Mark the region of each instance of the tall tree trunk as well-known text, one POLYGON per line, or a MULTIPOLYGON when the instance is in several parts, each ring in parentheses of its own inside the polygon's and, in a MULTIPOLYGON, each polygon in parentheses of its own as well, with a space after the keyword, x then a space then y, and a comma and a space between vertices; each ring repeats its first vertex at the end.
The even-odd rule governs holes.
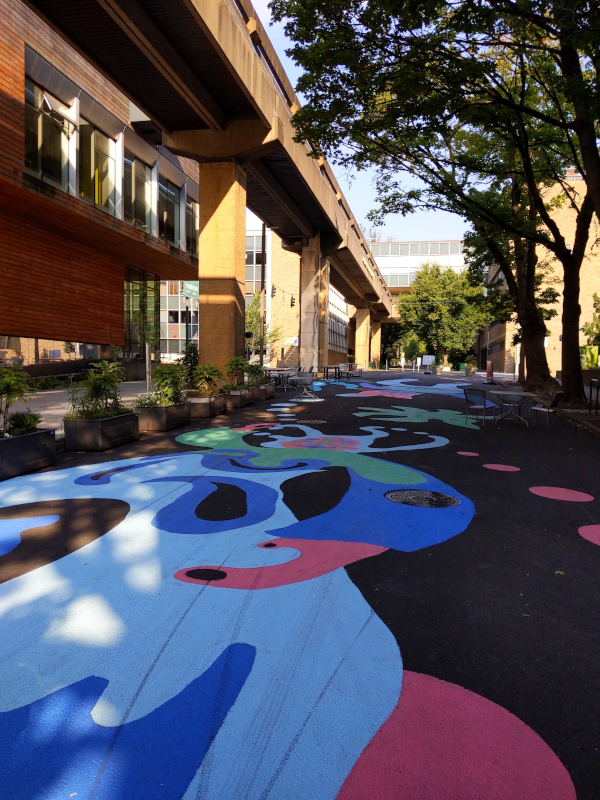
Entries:
POLYGON ((579 346, 579 332, 581 309, 579 302, 580 280, 579 269, 571 264, 569 269, 565 263, 563 275, 564 282, 563 291, 562 336, 562 387, 564 394, 564 400, 572 402, 585 402, 585 395, 581 365, 579 346))
POLYGON ((522 348, 526 364, 527 374, 527 387, 532 388, 543 386, 551 380, 544 343, 546 334, 546 326, 540 310, 535 304, 525 302, 518 315, 521 326, 522 348))

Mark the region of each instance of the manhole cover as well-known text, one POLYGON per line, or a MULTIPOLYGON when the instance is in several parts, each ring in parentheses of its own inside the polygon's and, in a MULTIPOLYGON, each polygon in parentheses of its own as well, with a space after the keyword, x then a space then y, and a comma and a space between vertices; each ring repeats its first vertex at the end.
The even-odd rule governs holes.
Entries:
POLYGON ((438 492, 422 490, 393 490, 385 494, 385 497, 391 501, 396 503, 427 508, 444 508, 459 505, 460 501, 455 497, 444 494, 438 492))

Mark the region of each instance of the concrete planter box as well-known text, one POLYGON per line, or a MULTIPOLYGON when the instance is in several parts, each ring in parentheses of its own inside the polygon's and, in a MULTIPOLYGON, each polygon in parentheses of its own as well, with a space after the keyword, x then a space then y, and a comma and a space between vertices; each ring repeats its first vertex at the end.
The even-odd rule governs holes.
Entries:
POLYGON ((254 401, 262 401, 266 400, 275 396, 275 388, 274 384, 265 384, 261 385, 252 387, 252 396, 254 401))
POLYGON ((226 401, 228 410, 240 408, 253 403, 252 389, 243 389, 241 390, 229 390, 227 393, 227 399, 226 401))
POLYGON ((432 375, 437 375, 441 374, 442 370, 442 366, 440 365, 432 365, 434 364, 430 365, 429 370, 430 370, 432 375))
POLYGON ((227 411, 227 399, 225 393, 207 397, 189 397, 188 401, 190 405, 191 419, 202 418, 208 418, 227 411))
POLYGON ((0 480, 2 480, 26 473, 52 465, 56 462, 56 447, 54 430, 44 430, 8 438, 0 439, 0 480))
POLYGON ((476 367, 473 367, 465 366, 464 370, 465 374, 466 377, 470 377, 470 376, 475 374, 477 370, 476 371, 476 367))
POLYGON ((67 450, 101 451, 117 446, 138 440, 139 436, 138 416, 134 412, 97 420, 69 419, 64 419, 65 446, 67 450))
POLYGON ((168 406, 137 407, 135 409, 139 416, 139 426, 141 431, 166 431, 189 424, 190 422, 190 405, 188 401, 168 406))

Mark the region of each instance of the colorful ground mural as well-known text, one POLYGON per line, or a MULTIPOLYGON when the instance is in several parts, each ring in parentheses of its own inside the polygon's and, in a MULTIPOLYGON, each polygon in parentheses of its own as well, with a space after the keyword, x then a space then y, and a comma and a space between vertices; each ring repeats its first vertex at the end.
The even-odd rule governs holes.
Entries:
POLYGON ((360 434, 326 435, 314 427, 292 422, 293 428, 265 423, 192 431, 176 437, 189 451, 62 469, 14 479, 0 485, 0 611, 4 619, 0 644, 0 786, 14 799, 79 797, 101 800, 259 799, 452 798, 494 797, 511 800, 575 800, 567 770, 529 727, 495 704, 454 685, 410 672, 404 679, 399 644, 351 580, 344 567, 390 550, 409 554, 453 540, 467 529, 476 511, 470 499, 426 472, 377 457, 388 453, 444 447, 448 439, 421 432, 427 442, 383 447, 389 434, 380 427, 363 427, 360 434))

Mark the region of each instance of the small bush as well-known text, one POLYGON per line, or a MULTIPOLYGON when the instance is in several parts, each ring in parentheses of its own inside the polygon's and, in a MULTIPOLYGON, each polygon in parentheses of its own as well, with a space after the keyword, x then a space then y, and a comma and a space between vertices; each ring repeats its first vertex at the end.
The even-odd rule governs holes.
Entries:
POLYGON ((143 393, 138 395, 135 401, 135 406, 144 407, 155 407, 161 405, 158 398, 157 394, 153 392, 143 393))
POLYGON ((187 375, 184 367, 179 364, 162 364, 154 369, 152 373, 152 378, 155 388, 154 394, 158 397, 158 405, 172 405, 185 401, 185 395, 184 389, 186 383, 187 375))
POLYGON ((121 387, 124 371, 122 365, 116 362, 104 361, 91 365, 85 378, 77 385, 72 381, 68 389, 71 399, 71 407, 66 416, 67 419, 100 419, 120 415, 128 412, 121 402, 121 387))
POLYGON ((31 433, 36 431, 42 419, 41 414, 34 412, 28 408, 22 411, 17 411, 8 415, 8 433, 12 436, 17 436, 31 433))
POLYGON ((244 388, 244 373, 248 370, 249 364, 243 356, 234 356, 227 359, 225 363, 225 373, 229 379, 229 383, 225 388, 232 386, 236 389, 240 389, 244 388))
POLYGON ((192 385, 196 387, 199 392, 194 394, 187 392, 192 396, 208 397, 214 395, 217 391, 218 381, 223 377, 221 371, 217 368, 211 365, 197 365, 193 371, 192 385))

